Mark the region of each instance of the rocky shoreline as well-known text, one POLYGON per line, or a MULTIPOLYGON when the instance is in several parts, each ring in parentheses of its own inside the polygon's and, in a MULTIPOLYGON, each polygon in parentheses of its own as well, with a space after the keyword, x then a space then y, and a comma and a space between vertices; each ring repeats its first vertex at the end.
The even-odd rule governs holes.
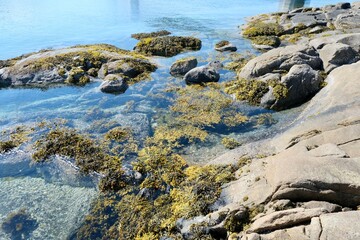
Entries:
MULTIPOLYGON (((247 163, 236 172, 237 179, 223 186, 222 193, 216 205, 218 210, 202 218, 191 221, 184 224, 199 224, 216 239, 266 240, 275 239, 359 239, 360 201, 360 154, 359 150, 360 144, 360 71, 359 55, 360 37, 358 30, 359 3, 343 3, 335 5, 312 9, 297 9, 288 13, 278 13, 256 17, 251 20, 276 16, 285 31, 293 32, 297 24, 304 24, 308 28, 333 25, 342 31, 328 29, 327 33, 310 37, 306 36, 293 45, 276 48, 248 62, 239 73, 239 77, 264 81, 269 74, 280 79, 287 86, 297 78, 308 86, 318 73, 309 74, 312 71, 325 71, 324 86, 311 100, 290 129, 274 137, 245 145, 233 150, 214 160, 208 164, 238 164, 240 160, 247 163), (230 219, 234 225, 230 229, 227 225, 230 219), (285 74, 275 73, 279 70, 286 70, 285 74)), ((191 236, 198 234, 184 227, 184 234, 191 236)), ((261 104, 269 100, 267 92, 261 100, 261 104)), ((304 91, 293 85, 297 94, 304 91)), ((276 100, 270 108, 276 108, 276 100)))
MULTIPOLYGON (((219 70, 225 66, 218 60, 199 67, 195 57, 177 60, 168 71, 188 84, 184 89, 176 90, 177 98, 169 108, 169 113, 142 145, 138 144, 131 129, 118 125, 101 135, 103 139, 96 139, 60 124, 50 125, 40 124, 30 129, 18 129, 10 134, 8 140, 0 142, 0 154, 27 143, 31 138, 32 160, 42 164, 52 161, 59 155, 74 159, 75 175, 96 172, 102 177, 99 185, 100 195, 93 203, 89 213, 78 229, 73 229, 71 239, 219 239, 240 240, 295 239, 306 240, 337 239, 354 240, 360 238, 360 56, 360 2, 331 5, 320 8, 303 8, 284 13, 265 14, 251 18, 243 28, 242 34, 264 53, 254 58, 244 58, 232 63, 236 73, 236 80, 214 85, 220 78, 219 70), (176 150, 181 149, 184 143, 202 142, 208 135, 208 128, 220 125, 229 130, 248 124, 252 120, 236 111, 233 98, 276 111, 287 109, 307 103, 305 108, 289 129, 271 138, 243 145, 230 138, 223 138, 223 144, 232 150, 203 166, 189 166, 176 150), (123 160, 128 156, 136 160, 124 168, 123 160)), ((46 87, 56 84, 83 85, 98 78, 102 80, 101 90, 106 93, 124 93, 129 85, 148 78, 158 68, 150 56, 170 57, 185 51, 198 51, 201 47, 201 40, 191 37, 168 36, 170 32, 160 31, 153 33, 134 34, 133 37, 140 40, 133 51, 126 51, 110 45, 86 45, 54 50, 47 50, 0 62, 0 88, 19 87, 46 87)), ((215 45, 215 51, 236 51, 236 47, 227 41, 222 41, 215 45)))

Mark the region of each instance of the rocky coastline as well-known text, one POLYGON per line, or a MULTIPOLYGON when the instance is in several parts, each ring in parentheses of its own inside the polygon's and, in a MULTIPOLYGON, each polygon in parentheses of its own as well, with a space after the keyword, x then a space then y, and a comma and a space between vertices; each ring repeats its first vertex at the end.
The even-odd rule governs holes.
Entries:
MULTIPOLYGON (((252 42, 254 47, 263 53, 257 56, 241 58, 224 66, 221 61, 211 61, 199 67, 195 56, 177 60, 169 69, 170 74, 186 83, 186 88, 173 90, 177 97, 163 121, 159 123, 148 138, 121 125, 107 126, 98 139, 79 132, 61 123, 52 124, 44 123, 11 131, 0 142, 0 154, 11 154, 15 148, 31 149, 32 164, 58 164, 59 155, 73 160, 75 180, 80 182, 84 174, 96 173, 101 178, 98 187, 100 195, 93 203, 88 214, 78 228, 74 229, 69 239, 135 239, 139 240, 166 239, 205 239, 252 240, 289 239, 309 240, 336 239, 353 240, 360 239, 360 24, 360 2, 330 5, 319 8, 300 8, 289 12, 265 14, 250 18, 240 33, 252 42), (270 139, 242 144, 231 138, 223 138, 223 145, 230 150, 203 166, 189 165, 177 151, 186 143, 202 142, 214 126, 222 126, 229 131, 251 123, 252 119, 237 112, 235 100, 280 112, 306 103, 305 108, 289 128, 270 139), (231 81, 219 83, 221 69, 231 66, 237 76, 231 81), (128 157, 135 161, 123 165, 128 157)), ((82 86, 92 81, 102 81, 100 88, 104 93, 124 94, 128 86, 150 78, 158 66, 151 56, 171 57, 184 52, 201 50, 201 40, 193 37, 170 36, 168 30, 160 32, 133 34, 139 41, 132 51, 123 50, 111 45, 84 45, 55 50, 45 50, 0 62, 0 88, 37 87, 44 88, 56 85, 71 85, 82 86)), ((214 45, 214 50, 219 52, 236 51, 236 46, 226 40, 214 45)), ((15 216, 25 216, 25 211, 7 216, 5 227, 14 235, 11 225, 15 216)), ((6 166, 10 169, 18 163, 11 162, 6 166)), ((25 221, 32 220, 31 216, 26 216, 25 221)), ((70 172, 68 182, 73 180, 70 172)))

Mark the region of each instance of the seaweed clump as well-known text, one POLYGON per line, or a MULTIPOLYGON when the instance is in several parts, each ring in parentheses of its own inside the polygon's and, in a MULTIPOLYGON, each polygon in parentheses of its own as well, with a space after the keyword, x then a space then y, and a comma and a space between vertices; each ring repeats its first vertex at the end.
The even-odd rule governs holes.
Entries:
POLYGON ((38 225, 37 221, 31 217, 31 215, 26 212, 26 209, 21 209, 21 210, 14 212, 10 213, 3 222, 1 226, 2 230, 6 233, 11 236, 11 239, 17 240, 28 239, 33 231, 37 229, 38 225))
POLYGON ((99 172, 103 172, 110 169, 121 169, 121 159, 115 156, 110 155, 100 146, 96 142, 96 141, 85 135, 80 134, 74 130, 64 127, 59 127, 49 131, 46 135, 37 140, 34 145, 36 151, 33 153, 32 157, 35 162, 40 162, 49 161, 51 156, 60 155, 72 158, 75 160, 75 164, 79 167, 82 172, 88 173, 94 171, 99 172))
POLYGON ((182 52, 192 50, 197 51, 195 50, 200 50, 201 46, 201 40, 193 37, 169 36, 163 36, 165 37, 145 38, 141 39, 135 47, 135 51, 143 53, 147 55, 153 56, 162 56, 169 57, 174 56, 182 52))
POLYGON ((276 80, 270 80, 266 82, 264 81, 253 79, 248 80, 241 78, 236 80, 225 83, 225 92, 229 94, 234 94, 237 99, 243 101, 248 101, 251 105, 256 105, 260 104, 262 97, 272 88, 275 99, 278 100, 286 97, 288 93, 287 87, 282 83, 276 80))
POLYGON ((221 141, 224 146, 228 149, 233 149, 238 147, 242 145, 239 142, 232 138, 226 137, 221 140, 223 141, 221 141))
POLYGON ((3 139, 0 143, 0 153, 4 153, 9 151, 19 146, 28 140, 28 136, 31 132, 31 130, 23 126, 19 126, 12 130, 5 131, 1 134, 3 139))
POLYGON ((244 29, 242 33, 244 37, 249 38, 260 36, 280 36, 284 33, 284 29, 283 28, 280 24, 276 23, 266 23, 262 21, 254 21, 249 23, 247 27, 244 29))
POLYGON ((171 34, 172 33, 166 30, 162 30, 158 31, 149 33, 140 33, 132 34, 131 37, 135 39, 140 40, 146 38, 151 38, 155 37, 166 36, 171 34))
POLYGON ((148 139, 148 143, 155 145, 164 144, 174 148, 179 148, 189 143, 200 142, 204 142, 211 131, 218 129, 229 130, 240 126, 248 121, 248 118, 241 113, 234 104, 233 99, 225 94, 220 90, 212 87, 192 86, 187 86, 186 88, 176 91, 178 96, 171 106, 170 111, 160 117, 158 121, 158 126, 155 130, 153 137, 148 139))
POLYGON ((104 192, 99 200, 93 206, 83 225, 78 230, 75 236, 79 239, 157 239, 164 237, 181 238, 181 234, 176 227, 176 221, 181 218, 189 218, 210 212, 210 207, 220 195, 222 184, 234 179, 235 168, 231 166, 188 166, 183 158, 166 145, 155 146, 149 145, 144 147, 139 153, 138 161, 132 163, 134 170, 144 177, 136 181, 128 181, 124 187, 113 192, 104 192))

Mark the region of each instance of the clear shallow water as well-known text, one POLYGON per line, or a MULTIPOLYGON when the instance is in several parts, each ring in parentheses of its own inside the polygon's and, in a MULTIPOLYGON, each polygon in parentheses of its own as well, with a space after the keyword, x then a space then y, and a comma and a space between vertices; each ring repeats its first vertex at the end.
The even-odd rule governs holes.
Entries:
MULTIPOLYGON (((195 1, 185 0, 80 0, 76 1, 66 0, 60 1, 38 0, 0 0, 0 59, 5 59, 46 48, 54 48, 70 46, 77 44, 106 43, 112 44, 121 48, 130 49, 136 44, 136 40, 130 38, 131 33, 146 32, 164 29, 171 31, 175 35, 196 36, 204 42, 201 51, 186 53, 170 58, 153 58, 160 68, 152 75, 152 80, 142 82, 130 87, 123 95, 110 95, 101 93, 98 88, 100 82, 94 82, 83 87, 60 87, 43 90, 39 89, 0 89, 0 130, 19 124, 29 124, 37 121, 61 118, 67 119, 70 125, 79 129, 88 129, 94 121, 106 118, 134 128, 142 139, 146 137, 155 123, 152 117, 167 106, 168 101, 158 95, 164 96, 164 89, 168 86, 184 86, 183 80, 170 77, 168 72, 169 66, 177 59, 188 55, 196 56, 202 65, 210 60, 230 58, 228 53, 215 53, 212 48, 217 41, 226 39, 238 46, 238 52, 253 51, 248 41, 241 38, 237 26, 243 24, 245 17, 268 12, 283 10, 283 6, 294 4, 294 2, 263 0, 254 1, 236 0, 221 1, 215 0, 199 0, 195 1)), ((61 239, 74 229, 65 226, 76 225, 85 213, 96 192, 93 185, 79 181, 75 184, 71 184, 71 173, 66 172, 72 167, 57 164, 49 166, 37 166, 28 170, 29 155, 20 151, 0 156, 0 168, 15 160, 25 164, 19 164, 10 171, 0 170, 0 223, 12 211, 25 207, 39 222, 39 229, 34 234, 33 239, 61 239), (66 209, 67 205, 75 199, 71 196, 83 196, 83 194, 89 197, 79 198, 77 203, 66 209), (55 220, 54 216, 63 216, 63 222, 55 220), (41 234, 52 229, 46 238, 41 234), (55 199, 55 203, 48 198, 55 199)), ((226 134, 243 143, 272 135, 295 118, 299 109, 293 111, 272 114, 277 123, 273 125, 246 129, 241 129, 236 133, 226 134)), ((218 142, 223 136, 219 132, 210 136, 206 145, 193 145, 183 151, 188 161, 203 163, 227 150, 218 142)), ((269 112, 262 109, 240 103, 238 110, 249 115, 254 115, 269 112)), ((227 81, 233 78, 234 74, 228 71, 221 71, 221 81, 227 81)), ((307 6, 319 6, 337 1, 305 2, 307 6)), ((0 228, 0 239, 6 239, 0 228)))

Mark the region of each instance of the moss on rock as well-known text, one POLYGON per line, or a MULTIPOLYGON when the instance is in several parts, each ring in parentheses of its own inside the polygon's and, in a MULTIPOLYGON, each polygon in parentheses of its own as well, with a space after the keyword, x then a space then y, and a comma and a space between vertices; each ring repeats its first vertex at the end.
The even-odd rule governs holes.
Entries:
POLYGON ((253 44, 260 45, 265 45, 274 47, 278 47, 279 46, 281 42, 279 38, 276 36, 258 36, 250 38, 253 44))
POLYGON ((140 33, 132 34, 131 37, 136 39, 139 40, 146 38, 151 38, 155 37, 166 36, 171 34, 171 32, 165 30, 161 30, 159 31, 148 33, 140 33))
POLYGON ((135 51, 143 53, 147 55, 154 56, 152 55, 158 56, 162 56, 169 57, 174 56, 180 53, 185 51, 196 50, 200 50, 201 46, 201 40, 193 37, 168 36, 167 36, 164 37, 146 38, 140 40, 136 46, 135 51))
POLYGON ((232 138, 226 137, 221 140, 223 141, 221 141, 224 146, 228 149, 233 149, 238 147, 242 145, 239 142, 232 138))
POLYGON ((248 38, 260 36, 279 36, 283 34, 284 30, 282 26, 276 23, 268 23, 260 21, 253 21, 255 22, 250 22, 246 28, 244 29, 242 33, 244 37, 248 38))

